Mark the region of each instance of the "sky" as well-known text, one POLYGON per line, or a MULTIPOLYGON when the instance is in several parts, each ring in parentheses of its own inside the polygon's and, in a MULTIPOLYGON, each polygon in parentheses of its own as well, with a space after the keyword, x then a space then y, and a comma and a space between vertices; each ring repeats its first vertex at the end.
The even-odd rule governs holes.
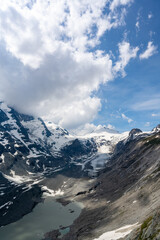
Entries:
POLYGON ((51 121, 71 131, 90 131, 102 126, 106 126, 122 132, 136 127, 146 131, 150 130, 160 122, 160 56, 159 52, 160 34, 160 0, 153 0, 57 0, 0 0, 0 100, 6 102, 20 112, 42 117, 45 121, 51 121))

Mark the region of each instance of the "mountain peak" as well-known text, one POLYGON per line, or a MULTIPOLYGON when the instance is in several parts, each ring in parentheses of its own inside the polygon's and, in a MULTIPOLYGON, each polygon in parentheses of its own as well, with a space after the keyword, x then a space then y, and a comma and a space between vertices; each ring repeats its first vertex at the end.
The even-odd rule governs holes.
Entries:
POLYGON ((129 133, 129 137, 130 136, 142 133, 142 130, 141 130, 137 128, 133 128, 129 133))
POLYGON ((117 130, 106 127, 107 126, 98 125, 94 131, 93 129, 93 133, 101 133, 105 132, 110 133, 119 133, 117 130))
POLYGON ((154 128, 153 128, 152 132, 160 132, 160 124, 159 124, 154 128))

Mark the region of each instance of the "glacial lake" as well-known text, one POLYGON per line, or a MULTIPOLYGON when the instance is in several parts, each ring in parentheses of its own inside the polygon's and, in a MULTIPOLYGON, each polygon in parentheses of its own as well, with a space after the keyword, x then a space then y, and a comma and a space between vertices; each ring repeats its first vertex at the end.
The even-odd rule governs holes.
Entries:
MULTIPOLYGON (((33 210, 32 212, 26 215, 21 219, 14 223, 5 226, 0 228, 0 239, 7 240, 41 240, 44 236, 45 233, 50 231, 52 230, 59 229, 62 227, 66 227, 72 224, 75 219, 80 215, 82 207, 79 203, 73 202, 65 206, 59 203, 54 199, 50 197, 47 197, 43 203, 39 203, 33 210)), ((61 230, 62 234, 65 234, 68 230, 69 232, 69 228, 65 228, 67 229, 61 230)))

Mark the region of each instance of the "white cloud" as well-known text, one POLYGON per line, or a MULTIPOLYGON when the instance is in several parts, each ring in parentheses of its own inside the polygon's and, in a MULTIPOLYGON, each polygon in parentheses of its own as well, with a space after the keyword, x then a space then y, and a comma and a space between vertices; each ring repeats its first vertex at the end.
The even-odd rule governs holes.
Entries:
POLYGON ((24 64, 34 68, 38 68, 43 60, 44 56, 48 54, 53 54, 62 45, 66 48, 74 52, 76 49, 83 51, 89 46, 95 46, 98 40, 96 34, 91 36, 93 27, 96 28, 98 23, 101 18, 102 11, 107 1, 100 0, 97 5, 96 1, 78 1, 62 0, 58 1, 54 0, 47 1, 43 0, 35 1, 33 5, 29 9, 26 5, 27 1, 22 4, 18 1, 14 0, 9 2, 2 0, 2 5, 0 14, 1 16, 1 34, 8 50, 16 57, 21 60, 24 64))
POLYGON ((98 59, 91 53, 79 54, 72 54, 69 50, 59 49, 55 52, 55 56, 48 56, 39 69, 32 69, 24 67, 20 62, 8 57, 7 60, 3 57, 0 59, 1 85, 0 84, 1 99, 6 100, 9 104, 14 105, 22 112, 25 110, 28 113, 47 116, 55 122, 60 124, 64 127, 68 127, 69 128, 85 122, 93 120, 100 108, 100 100, 94 96, 90 97, 92 91, 98 89, 100 83, 110 80, 112 77, 112 62, 107 55, 98 59), (10 65, 6 64, 9 59, 10 65), (68 125, 70 120, 70 126, 68 125))
POLYGON ((112 11, 114 11, 117 7, 122 6, 124 6, 132 3, 134 1, 132 0, 113 0, 110 5, 111 12, 112 11))
POLYGON ((123 119, 128 121, 128 123, 134 122, 133 121, 133 120, 125 115, 125 114, 122 113, 121 115, 123 119))
POLYGON ((150 30, 149 35, 151 38, 156 34, 156 32, 152 31, 151 31, 150 30))
POLYGON ((148 19, 151 19, 153 16, 151 12, 149 15, 148 13, 148 19))
POLYGON ((122 42, 118 44, 120 54, 119 55, 119 59, 116 63, 114 67, 114 71, 117 72, 121 72, 123 77, 124 76, 126 75, 126 74, 124 70, 124 69, 131 59, 136 57, 137 55, 137 53, 139 49, 138 47, 131 47, 129 42, 123 41, 122 42))
MULTIPOLYGON (((23 62, 23 64, 27 65, 33 68, 38 68, 42 62, 45 55, 48 54, 54 54, 57 48, 61 47, 61 45, 74 52, 75 50, 86 51, 88 47, 95 47, 99 42, 99 40, 106 30, 120 26, 124 23, 125 10, 115 13, 109 12, 103 15, 103 10, 109 0, 83 0, 79 1, 63 0, 47 0, 49 1, 41 0, 32 2, 28 0, 23 2, 15 0, 9 1, 3 0, 1 1, 0 14, 1 18, 0 29, 1 37, 5 43, 8 51, 23 62)), ((124 5, 122 0, 120 4, 124 5)))
POLYGON ((138 20, 136 23, 136 28, 138 32, 140 29, 140 22, 138 20))
POLYGON ((140 31, 140 22, 142 17, 141 16, 141 9, 139 9, 136 20, 136 25, 135 23, 136 28, 136 32, 140 31))
POLYGON ((139 102, 136 103, 131 106, 132 109, 137 111, 152 110, 159 110, 160 108, 160 97, 158 96, 152 96, 151 99, 139 102))
POLYGON ((88 122, 92 121, 101 107, 101 102, 99 98, 93 96, 93 92, 97 90, 101 84, 105 83, 113 79, 115 76, 113 72, 123 71, 124 67, 128 64, 129 60, 135 56, 136 49, 130 47, 130 43, 119 45, 120 55, 120 65, 116 64, 117 68, 113 69, 113 64, 109 54, 99 50, 92 52, 91 50, 100 43, 101 38, 107 30, 118 27, 125 24, 124 20, 126 13, 125 7, 133 1, 129 0, 112 1, 111 6, 109 0, 82 0, 78 1, 66 0, 41 0, 37 1, 33 0, 10 0, 12 1, 1 0, 0 11, 0 41, 1 45, 0 72, 1 77, 0 92, 0 98, 6 101, 20 111, 47 117, 66 128, 75 128, 88 122), (116 10, 119 5, 123 7, 117 11, 116 10))
POLYGON ((108 123, 107 128, 108 128, 112 130, 115 130, 115 127, 113 125, 109 124, 108 123))
POLYGON ((147 59, 156 53, 157 53, 157 46, 155 46, 154 47, 153 42, 149 41, 151 42, 148 42, 148 44, 147 48, 144 52, 139 55, 139 57, 142 61, 142 59, 147 59))
POLYGON ((59 112, 58 110, 59 119, 60 119, 59 123, 62 127, 63 126, 68 129, 73 128, 71 129, 76 129, 77 127, 82 125, 93 120, 97 114, 101 106, 100 99, 96 98, 87 98, 89 99, 85 99, 82 101, 75 102, 71 105, 66 108, 66 106, 61 108, 59 112), (66 117, 61 117, 62 115, 66 117))
POLYGON ((150 115, 153 117, 160 117, 160 113, 154 113, 150 115))
POLYGON ((146 122, 145 125, 147 127, 149 127, 151 123, 150 122, 146 122))

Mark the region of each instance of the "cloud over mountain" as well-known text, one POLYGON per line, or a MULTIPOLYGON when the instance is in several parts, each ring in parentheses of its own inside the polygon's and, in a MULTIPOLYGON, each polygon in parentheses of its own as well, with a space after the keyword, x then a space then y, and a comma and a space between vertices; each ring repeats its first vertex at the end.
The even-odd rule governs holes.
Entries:
POLYGON ((99 46, 102 37, 107 31, 125 24, 126 11, 125 7, 131 3, 131 0, 119 1, 97 0, 86 0, 76 1, 68 0, 50 1, 41 0, 37 1, 33 0, 28 0, 24 1, 16 0, 8 1, 2 0, 0 8, 0 40, 1 46, 0 73, 1 77, 0 94, 0 98, 6 101, 11 105, 23 112, 44 116, 49 118, 65 127, 72 128, 92 121, 101 107, 101 100, 94 94, 100 85, 114 79, 117 72, 124 72, 125 67, 131 58, 135 58, 138 48, 133 48, 128 44, 123 42, 119 45, 120 57, 118 63, 114 63, 110 55, 106 52, 100 50, 99 46), (123 55, 125 48, 127 57, 123 55), (121 62, 125 59, 125 63, 121 62))

